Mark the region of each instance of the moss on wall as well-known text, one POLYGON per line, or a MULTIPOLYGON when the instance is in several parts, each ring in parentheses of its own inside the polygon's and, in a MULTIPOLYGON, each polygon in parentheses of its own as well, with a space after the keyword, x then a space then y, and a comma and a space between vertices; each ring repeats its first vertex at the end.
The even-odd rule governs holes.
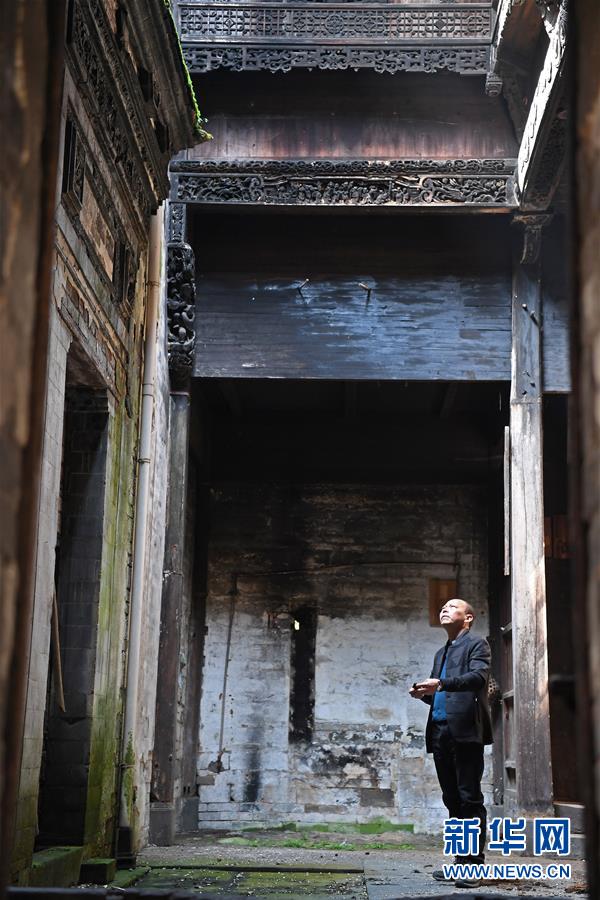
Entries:
MULTIPOLYGON (((142 340, 145 305, 145 278, 139 277, 133 312, 129 323, 128 342, 128 371, 119 373, 117 384, 118 398, 111 413, 106 480, 104 535, 99 606, 95 688, 85 829, 86 856, 111 855, 119 810, 120 770, 122 737, 123 697, 129 597, 129 579, 134 521, 134 504, 137 470, 137 450, 142 364, 142 340), (125 395, 129 395, 129 404, 125 403, 125 395)), ((134 778, 135 749, 130 739, 123 764, 123 776, 126 780, 126 796, 133 825, 136 819, 135 807, 136 793, 134 778)))

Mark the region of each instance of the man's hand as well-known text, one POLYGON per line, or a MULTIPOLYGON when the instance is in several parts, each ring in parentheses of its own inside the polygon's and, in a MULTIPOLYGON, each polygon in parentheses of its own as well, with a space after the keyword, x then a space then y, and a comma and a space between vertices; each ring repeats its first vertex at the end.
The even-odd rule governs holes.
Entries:
POLYGON ((424 696, 433 695, 438 689, 441 680, 435 678, 431 678, 419 683, 414 683, 412 688, 409 692, 410 696, 415 698, 420 699, 424 696))

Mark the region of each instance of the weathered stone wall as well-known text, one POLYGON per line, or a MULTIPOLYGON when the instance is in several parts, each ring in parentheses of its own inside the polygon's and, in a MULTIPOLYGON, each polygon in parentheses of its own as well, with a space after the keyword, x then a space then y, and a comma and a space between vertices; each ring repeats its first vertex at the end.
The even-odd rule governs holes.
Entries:
POLYGON ((363 822, 376 817, 411 824, 418 830, 439 830, 442 806, 433 765, 423 749, 427 708, 407 695, 412 681, 429 675, 433 654, 446 638, 442 630, 429 624, 428 578, 453 578, 457 561, 460 594, 474 603, 478 613, 477 630, 487 635, 487 551, 485 494, 475 487, 375 487, 366 485, 297 487, 236 485, 214 488, 211 501, 206 643, 202 693, 199 770, 201 826, 224 827, 234 822, 329 821, 363 822), (311 628, 307 609, 316 613, 314 674, 293 672, 290 651, 296 618, 302 628, 311 628), (298 704, 305 713, 314 702, 311 740, 290 740, 290 711, 298 704), (220 750, 224 772, 215 772, 220 750))

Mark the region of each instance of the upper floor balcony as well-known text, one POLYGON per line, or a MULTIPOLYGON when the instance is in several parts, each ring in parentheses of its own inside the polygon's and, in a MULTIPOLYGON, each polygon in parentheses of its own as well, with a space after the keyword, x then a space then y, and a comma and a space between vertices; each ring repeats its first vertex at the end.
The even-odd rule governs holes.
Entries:
POLYGON ((295 68, 320 69, 372 69, 379 72, 431 72, 443 70, 476 75, 487 74, 495 16, 492 3, 479 0, 412 0, 369 2, 361 0, 260 0, 181 0, 177 7, 178 24, 186 62, 192 72, 205 72, 214 69, 288 71, 295 68))

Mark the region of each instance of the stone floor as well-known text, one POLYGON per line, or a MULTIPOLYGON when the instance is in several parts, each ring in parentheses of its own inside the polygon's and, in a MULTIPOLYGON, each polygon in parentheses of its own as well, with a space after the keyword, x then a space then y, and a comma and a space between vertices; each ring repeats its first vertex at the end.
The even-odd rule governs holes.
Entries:
MULTIPOLYGON (((430 873, 444 862, 438 842, 429 837, 398 832, 370 835, 304 832, 297 834, 277 830, 266 832, 213 832, 183 836, 173 847, 148 847, 138 857, 138 866, 147 868, 140 871, 136 887, 178 889, 231 898, 262 897, 272 900, 312 897, 318 900, 335 897, 351 900, 393 900, 397 898, 454 896, 551 898, 585 897, 585 863, 581 860, 565 860, 572 865, 572 878, 568 881, 531 880, 488 882, 476 890, 461 890, 450 884, 436 882, 430 873)), ((487 862, 540 863, 544 865, 558 860, 512 854, 509 858, 488 854, 487 862)))

